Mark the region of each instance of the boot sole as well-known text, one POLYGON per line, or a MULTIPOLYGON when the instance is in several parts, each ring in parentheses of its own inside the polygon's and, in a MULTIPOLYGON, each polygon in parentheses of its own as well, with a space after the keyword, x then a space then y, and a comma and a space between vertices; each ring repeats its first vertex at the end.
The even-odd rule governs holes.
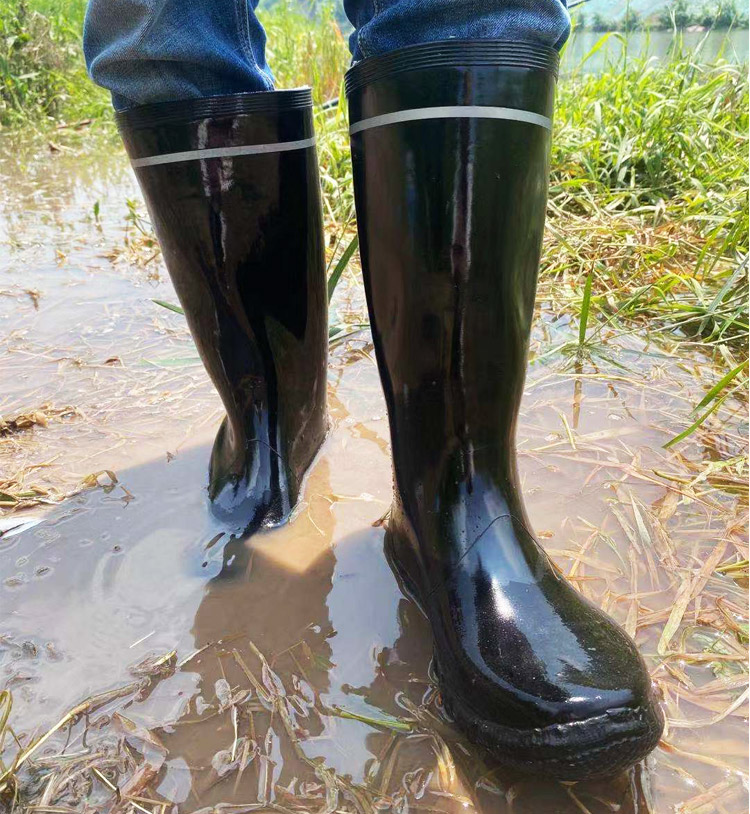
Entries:
MULTIPOLYGON (((541 728, 523 730, 489 721, 474 711, 444 677, 437 647, 433 645, 433 661, 445 710, 470 741, 488 750, 494 758, 509 768, 527 774, 542 774, 557 779, 570 781, 612 776, 630 767, 648 755, 658 743, 663 732, 664 718, 657 704, 646 707, 612 709, 599 716, 541 728)), ((430 620, 418 581, 412 577, 396 551, 396 535, 388 530, 385 539, 385 554, 403 592, 413 600, 426 619, 430 620)))

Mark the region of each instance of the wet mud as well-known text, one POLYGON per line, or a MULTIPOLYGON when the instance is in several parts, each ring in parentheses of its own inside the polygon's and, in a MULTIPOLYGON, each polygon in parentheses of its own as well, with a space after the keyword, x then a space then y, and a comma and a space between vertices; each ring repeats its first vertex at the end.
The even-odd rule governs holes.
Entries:
MULTIPOLYGON (((158 258, 144 264, 149 247, 125 250, 127 199, 138 196, 121 155, 48 159, 15 176, 6 160, 0 170, 9 179, 0 208, 0 358, 3 417, 47 404, 76 410, 6 437, 0 449, 0 472, 48 490, 46 498, 0 516, 0 684, 13 692, 13 729, 27 745, 83 703, 83 711, 57 730, 28 760, 22 777, 45 804, 141 811, 370 811, 593 812, 742 811, 747 773, 746 707, 740 698, 748 679, 736 633, 721 620, 742 618, 748 586, 728 573, 707 572, 701 599, 690 604, 670 637, 664 634, 675 604, 706 561, 743 550, 743 497, 725 485, 696 480, 707 461, 744 450, 743 404, 723 405, 721 432, 674 452, 661 446, 684 427, 680 417, 702 397, 711 362, 698 351, 688 359, 667 342, 630 335, 611 340, 608 352, 615 361, 572 365, 546 352, 573 332, 567 319, 540 306, 518 437, 524 494, 535 531, 563 573, 634 635, 662 692, 669 724, 664 743, 645 764, 612 781, 571 785, 511 775, 461 739, 442 710, 431 667, 430 633, 422 614, 401 591, 383 556, 383 526, 391 489, 388 424, 368 333, 361 332, 332 348, 327 395, 332 428, 304 483, 302 499, 291 521, 247 539, 212 518, 206 498, 207 463, 221 411, 181 318, 151 302, 175 298, 158 258), (104 469, 100 487, 79 490, 83 479, 104 469), (126 802, 117 802, 110 786, 119 786, 126 802)), ((336 295, 338 316, 361 309, 361 292, 353 283, 336 295)))

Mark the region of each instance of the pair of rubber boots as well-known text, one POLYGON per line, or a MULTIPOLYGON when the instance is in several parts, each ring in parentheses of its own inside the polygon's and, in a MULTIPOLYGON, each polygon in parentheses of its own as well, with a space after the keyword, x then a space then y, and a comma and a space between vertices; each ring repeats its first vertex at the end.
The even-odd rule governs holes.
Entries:
MULTIPOLYGON (((395 493, 385 541, 391 565, 432 624, 436 671, 445 708, 462 732, 510 766, 570 780, 617 772, 643 758, 658 742, 664 725, 644 663, 629 636, 565 582, 533 537, 519 492, 514 437, 525 372, 545 212, 557 54, 549 48, 498 41, 449 41, 411 47, 357 63, 346 76, 360 249, 371 328, 390 421, 395 493)), ((326 435, 327 299, 321 209, 310 91, 296 89, 149 105, 122 112, 117 119, 190 329, 228 413, 212 450, 209 493, 217 512, 253 528, 282 521, 294 506, 304 474, 326 435)))

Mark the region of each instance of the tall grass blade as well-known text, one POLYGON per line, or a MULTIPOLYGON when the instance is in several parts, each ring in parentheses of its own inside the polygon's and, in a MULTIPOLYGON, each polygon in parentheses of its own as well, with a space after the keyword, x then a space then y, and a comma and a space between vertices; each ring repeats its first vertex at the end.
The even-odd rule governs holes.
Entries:
POLYGON ((726 398, 726 396, 717 401, 691 425, 685 430, 664 444, 663 445, 664 450, 670 448, 688 437, 700 427, 723 403, 726 398))
POLYGON ((696 406, 692 412, 696 412, 706 406, 740 373, 748 368, 748 360, 745 360, 719 380, 708 392, 704 397, 696 406))
POLYGON ((583 57, 580 61, 579 67, 583 65, 600 50, 604 47, 611 37, 614 36, 622 41, 623 39, 620 35, 614 32, 607 32, 600 37, 593 46, 583 57))
POLYGON ((590 272, 587 276, 585 284, 580 316, 578 342, 580 347, 584 345, 586 340, 586 334, 588 319, 590 311, 593 272, 590 272))
POLYGON ((162 300, 156 299, 152 299, 152 302, 166 309, 184 316, 184 310, 179 306, 162 300))
POLYGON ((355 236, 351 241, 342 254, 332 271, 328 280, 328 300, 330 302, 341 277, 358 246, 358 236, 355 236))

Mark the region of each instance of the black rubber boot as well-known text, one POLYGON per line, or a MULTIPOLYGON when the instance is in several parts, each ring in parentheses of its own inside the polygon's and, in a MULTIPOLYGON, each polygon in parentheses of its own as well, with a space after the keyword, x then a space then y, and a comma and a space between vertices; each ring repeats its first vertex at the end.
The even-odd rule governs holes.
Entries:
POLYGON ((321 209, 310 91, 304 89, 236 95, 142 106, 117 114, 117 122, 142 190, 171 277, 202 359, 228 413, 214 444, 209 471, 209 495, 217 514, 248 529, 282 521, 294 506, 303 476, 326 433, 327 306, 321 209))
POLYGON ((664 725, 645 666, 631 639, 609 618, 566 584, 533 536, 519 490, 514 443, 516 419, 523 388, 547 196, 550 133, 557 65, 557 53, 544 47, 495 41, 450 41, 412 47, 357 63, 347 75, 355 191, 362 262, 375 347, 390 419, 395 491, 387 538, 390 562, 431 623, 436 665, 446 709, 466 735, 511 766, 571 780, 619 771, 644 757, 658 741, 664 725))

